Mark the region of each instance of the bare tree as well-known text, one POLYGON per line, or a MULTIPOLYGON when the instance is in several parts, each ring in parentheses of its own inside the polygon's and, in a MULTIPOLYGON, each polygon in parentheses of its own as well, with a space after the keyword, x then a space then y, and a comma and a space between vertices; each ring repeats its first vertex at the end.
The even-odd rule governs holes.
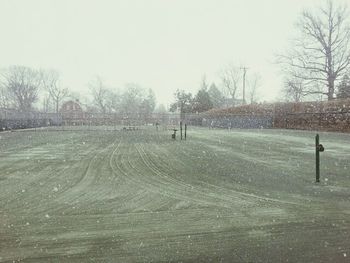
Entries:
POLYGON ((253 74, 248 80, 248 87, 249 87, 248 91, 248 95, 250 103, 251 104, 256 103, 258 95, 258 90, 261 85, 261 75, 257 73, 253 73, 253 74))
POLYGON ((2 86, 0 86, 0 108, 10 108, 11 106, 11 100, 8 92, 6 88, 2 86))
POLYGON ((109 101, 109 92, 102 80, 98 75, 94 80, 89 83, 89 87, 93 98, 93 103, 98 107, 100 112, 104 114, 107 112, 108 105, 109 101))
POLYGON ((49 94, 46 94, 43 99, 42 104, 42 111, 46 113, 50 112, 51 106, 51 99, 49 94))
POLYGON ((294 77, 290 77, 285 79, 283 88, 282 92, 286 101, 299 102, 303 101, 305 98, 313 100, 322 100, 325 95, 322 91, 324 87, 322 86, 317 82, 312 83, 312 85, 307 81, 306 80, 294 77))
POLYGON ((120 112, 121 108, 121 96, 119 90, 115 89, 113 90, 108 89, 107 92, 106 107, 106 111, 108 111, 110 113, 116 113, 120 112))
POLYGON ((126 116, 130 116, 134 115, 135 116, 138 112, 139 114, 141 104, 145 94, 145 92, 143 88, 137 84, 133 83, 127 83, 121 97, 121 109, 122 113, 126 116))
POLYGON ((60 80, 60 76, 58 72, 54 70, 49 70, 51 71, 46 71, 42 73, 43 77, 43 82, 44 88, 48 91, 49 95, 53 102, 55 106, 55 112, 58 113, 60 104, 64 98, 68 96, 68 90, 67 88, 63 88, 60 80))
POLYGON ((294 79, 289 79, 285 81, 284 86, 283 92, 287 101, 300 102, 301 102, 303 97, 305 93, 305 87, 302 79, 296 78, 292 78, 294 79))
POLYGON ((236 99, 236 95, 238 88, 239 82, 241 78, 241 75, 239 67, 236 67, 232 65, 228 65, 222 72, 221 74, 221 78, 224 92, 229 95, 232 99, 234 104, 236 99))
POLYGON ((33 109, 33 105, 38 99, 38 93, 42 83, 41 73, 37 70, 32 69, 28 67, 20 66, 12 66, 2 74, 4 88, 8 91, 8 98, 13 101, 15 107, 19 110, 23 112, 29 111, 33 109))
POLYGON ((300 19, 297 24, 297 27, 301 33, 300 37, 296 39, 291 50, 285 55, 279 56, 279 62, 283 63, 287 74, 293 79, 299 79, 309 82, 304 84, 313 87, 323 86, 323 90, 309 90, 307 94, 322 94, 327 95, 328 100, 333 100, 335 91, 335 82, 344 75, 350 64, 350 50, 349 46, 350 38, 350 27, 348 21, 348 13, 345 6, 335 5, 332 0, 328 0, 325 6, 319 8, 316 14, 309 11, 304 11, 301 15, 300 19), (316 81, 319 85, 313 85, 316 81))

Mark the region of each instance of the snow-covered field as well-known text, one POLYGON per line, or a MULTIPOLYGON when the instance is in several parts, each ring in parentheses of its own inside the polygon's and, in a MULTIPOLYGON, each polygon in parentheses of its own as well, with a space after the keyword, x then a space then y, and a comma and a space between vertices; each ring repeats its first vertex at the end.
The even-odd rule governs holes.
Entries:
POLYGON ((315 173, 314 132, 271 130, 212 130, 193 128, 189 129, 187 141, 171 140, 170 131, 155 131, 154 126, 135 131, 25 131, 0 134, 0 262, 22 261, 33 262, 208 262, 350 262, 350 134, 320 133, 321 142, 326 150, 321 155, 321 183, 315 184, 315 173))

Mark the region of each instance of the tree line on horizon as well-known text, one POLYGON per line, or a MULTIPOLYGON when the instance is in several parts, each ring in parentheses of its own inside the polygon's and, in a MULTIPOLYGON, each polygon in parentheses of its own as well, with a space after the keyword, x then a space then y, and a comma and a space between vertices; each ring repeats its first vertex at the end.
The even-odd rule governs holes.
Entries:
MULTIPOLYGON (((346 5, 337 4, 332 0, 326 0, 322 5, 310 10, 303 11, 297 19, 296 27, 297 35, 290 42, 290 47, 283 53, 276 55, 276 62, 280 67, 284 80, 282 90, 283 100, 288 101, 300 102, 306 100, 332 100, 338 98, 350 98, 350 16, 346 5)), ((63 101, 69 98, 80 99, 78 95, 73 93, 63 85, 60 74, 55 70, 39 70, 24 66, 11 66, 0 72, 0 108, 12 108, 23 112, 40 109, 45 112, 58 112, 63 101), (39 101, 43 104, 38 106, 39 101)), ((248 103, 252 104, 261 101, 260 96, 263 92, 258 90, 261 86, 262 77, 259 73, 251 72, 246 76, 238 66, 230 64, 223 68, 220 74, 220 83, 208 83, 205 76, 203 76, 197 94, 193 94, 182 89, 175 91, 174 101, 167 110, 162 104, 158 106, 158 111, 164 112, 168 110, 184 113, 199 113, 214 108, 230 107, 248 103), (245 94, 242 90, 245 85, 245 94)), ((96 77, 88 83, 90 99, 84 99, 87 110, 91 112, 108 113, 117 113, 126 115, 139 114, 150 114, 156 110, 156 98, 153 90, 144 88, 137 84, 130 83, 121 89, 108 87, 100 77, 96 77)))
MULTIPOLYGON (((128 83, 121 89, 109 87, 102 78, 98 76, 91 80, 87 85, 89 92, 90 98, 82 98, 82 96, 71 91, 63 84, 60 73, 55 70, 34 69, 26 66, 11 66, 2 70, 0 74, 0 108, 15 109, 21 112, 25 112, 37 110, 44 112, 53 112, 58 113, 63 102, 67 100, 77 100, 85 106, 85 110, 92 113, 96 113, 109 114, 114 113, 129 116, 138 114, 148 116, 154 112, 164 113, 168 111, 176 111, 177 102, 170 105, 169 110, 161 103, 156 109, 156 97, 153 89, 146 89, 135 83, 128 83)), ((242 79, 240 68, 230 65, 223 70, 221 75, 222 85, 219 87, 213 82, 209 85, 204 74, 201 81, 200 88, 195 96, 182 90, 177 90, 175 96, 177 100, 184 100, 182 107, 186 112, 197 113, 205 111, 213 108, 223 108, 237 105, 243 102, 238 98, 240 83, 242 79)), ((255 103, 257 100, 257 91, 260 85, 261 78, 259 74, 254 73, 251 78, 247 79, 247 97, 250 103, 255 103)))
POLYGON ((142 115, 146 117, 150 115, 155 109, 156 105, 156 97, 153 89, 146 89, 135 83, 128 83, 121 89, 108 87, 100 77, 96 77, 88 83, 90 99, 85 98, 82 100, 80 95, 73 92, 63 85, 61 76, 57 70, 39 70, 23 66, 12 66, 2 71, 1 75, 0 90, 0 108, 7 109, 14 109, 22 112, 26 112, 38 110, 42 112, 58 113, 63 102, 67 100, 73 100, 78 101, 84 105, 86 111, 93 113, 112 114, 110 113, 121 114, 127 116, 142 115), (38 105, 39 101, 43 104, 38 105))

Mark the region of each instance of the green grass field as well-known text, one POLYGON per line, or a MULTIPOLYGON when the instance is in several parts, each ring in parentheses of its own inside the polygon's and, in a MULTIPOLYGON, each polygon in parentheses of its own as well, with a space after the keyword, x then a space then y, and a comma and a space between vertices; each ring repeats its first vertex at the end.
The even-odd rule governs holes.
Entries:
POLYGON ((314 132, 271 130, 213 130, 190 128, 187 141, 171 140, 169 131, 156 132, 153 126, 136 131, 25 131, 0 134, 0 262, 119 262, 350 262, 350 134, 320 133, 321 141, 327 150, 321 154, 321 183, 315 184, 315 173, 314 132))

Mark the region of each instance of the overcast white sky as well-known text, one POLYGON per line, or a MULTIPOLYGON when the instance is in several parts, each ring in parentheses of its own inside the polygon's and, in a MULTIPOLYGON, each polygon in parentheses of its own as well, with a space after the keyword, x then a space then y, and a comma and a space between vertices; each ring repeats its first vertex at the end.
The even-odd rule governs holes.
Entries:
POLYGON ((208 81, 220 84, 219 72, 227 63, 249 66, 248 75, 253 71, 261 73, 263 80, 261 92, 265 100, 275 100, 282 85, 278 67, 273 62, 275 53, 285 50, 288 45, 288 39, 293 37, 294 24, 302 9, 317 6, 323 0, 123 0, 22 0, 0 0, 0 67, 6 67, 10 65, 21 65, 44 68, 54 68, 60 71, 65 85, 82 94, 88 93, 87 83, 95 76, 100 75, 110 87, 122 87, 125 83, 134 82, 148 88, 152 88, 156 93, 158 102, 168 104, 173 100, 173 93, 178 88, 194 92, 198 89, 202 75, 206 73, 208 81))

